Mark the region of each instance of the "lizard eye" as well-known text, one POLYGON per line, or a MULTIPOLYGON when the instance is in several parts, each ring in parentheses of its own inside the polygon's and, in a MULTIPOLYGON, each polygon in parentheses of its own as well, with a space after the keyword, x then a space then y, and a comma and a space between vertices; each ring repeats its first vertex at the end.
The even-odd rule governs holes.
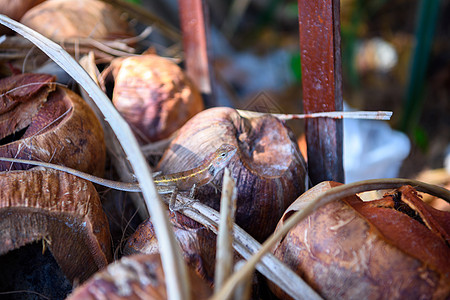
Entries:
POLYGON ((221 157, 225 157, 226 155, 226 153, 221 153, 221 157))

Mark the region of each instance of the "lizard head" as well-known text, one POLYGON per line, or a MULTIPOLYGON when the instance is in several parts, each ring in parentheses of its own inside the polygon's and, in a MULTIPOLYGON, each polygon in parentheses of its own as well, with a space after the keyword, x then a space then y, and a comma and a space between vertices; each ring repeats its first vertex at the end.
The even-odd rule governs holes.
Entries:
POLYGON ((225 167, 237 151, 237 147, 233 145, 229 144, 222 144, 215 152, 213 157, 212 166, 213 173, 214 176, 225 167))

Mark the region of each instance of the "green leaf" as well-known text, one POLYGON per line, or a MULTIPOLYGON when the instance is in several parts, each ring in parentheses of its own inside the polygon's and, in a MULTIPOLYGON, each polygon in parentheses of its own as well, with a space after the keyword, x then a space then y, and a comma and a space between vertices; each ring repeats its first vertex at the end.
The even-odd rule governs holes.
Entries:
POLYGON ((296 80, 296 81, 301 82, 302 77, 301 70, 301 57, 299 53, 296 53, 291 56, 290 65, 291 70, 293 73, 296 80))
POLYGON ((425 152, 428 148, 429 142, 428 136, 425 130, 421 127, 418 127, 418 126, 414 128, 413 133, 413 139, 415 143, 421 150, 425 152))
POLYGON ((140 5, 142 4, 141 1, 142 0, 125 0, 125 1, 133 4, 140 5))

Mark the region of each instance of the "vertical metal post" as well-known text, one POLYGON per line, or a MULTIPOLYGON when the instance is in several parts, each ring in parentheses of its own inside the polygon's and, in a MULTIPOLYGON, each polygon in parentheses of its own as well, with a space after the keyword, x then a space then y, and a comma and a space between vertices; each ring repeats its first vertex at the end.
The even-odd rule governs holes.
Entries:
MULTIPOLYGON (((304 112, 308 113, 328 111, 339 111, 343 109, 342 92, 342 73, 341 69, 339 0, 324 0, 318 1, 298 0, 299 13, 300 46, 301 52, 303 96, 304 112)), ((343 131, 342 120, 338 120, 326 118, 306 119, 306 134, 308 153, 308 161, 309 175, 314 185, 325 180, 344 182, 343 161, 343 131)))
POLYGON ((438 20, 440 4, 441 0, 422 0, 418 8, 418 22, 415 35, 416 40, 411 61, 409 76, 403 106, 403 113, 401 123, 401 129, 407 133, 412 134, 416 128, 419 120, 423 104, 425 100, 424 96, 426 79, 425 80, 432 45, 434 38, 434 34, 438 20))
POLYGON ((204 97, 206 107, 213 106, 214 102, 213 93, 213 77, 212 77, 210 60, 208 48, 209 32, 209 19, 206 4, 204 0, 179 0, 180 21, 181 25, 186 69, 188 75, 195 84, 200 90, 204 97))

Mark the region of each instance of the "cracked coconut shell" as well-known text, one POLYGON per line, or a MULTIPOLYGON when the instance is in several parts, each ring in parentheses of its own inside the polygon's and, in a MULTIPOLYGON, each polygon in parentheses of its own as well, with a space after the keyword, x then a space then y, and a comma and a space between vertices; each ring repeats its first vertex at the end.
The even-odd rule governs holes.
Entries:
MULTIPOLYGON (((273 254, 303 277, 321 296, 328 299, 447 299, 450 295, 450 213, 437 210, 422 202, 416 191, 411 186, 405 186, 378 200, 364 202, 355 195, 322 206, 294 227, 273 249, 273 254)), ((279 223, 277 228, 281 227, 291 214, 300 209, 315 196, 339 184, 334 182, 324 182, 309 190, 288 208, 279 223)), ((278 297, 287 298, 277 287, 272 284, 272 289, 278 297)))
POLYGON ((107 266, 112 258, 108 221, 103 211, 99 196, 94 187, 91 183, 66 173, 48 169, 44 170, 36 168, 28 171, 18 171, 0 172, 0 255, 39 240, 43 240, 50 251, 66 277, 71 281, 84 281, 97 271, 107 266))
POLYGON ((53 0, 51 1, 46 1, 32 8, 21 18, 20 22, 53 40, 62 41, 75 38, 88 38, 93 40, 112 39, 132 36, 129 28, 127 20, 123 18, 123 14, 111 5, 102 1, 92 0, 53 0))
POLYGON ((193 116, 204 109, 203 101, 199 92, 180 67, 170 60, 156 55, 143 55, 117 59, 112 62, 111 67, 114 78, 113 104, 129 124, 139 141, 144 144, 167 138, 193 116))
MULTIPOLYGON (((159 254, 152 254, 150 255, 135 255, 123 257, 118 261, 110 265, 104 270, 97 273, 94 277, 84 284, 76 289, 67 299, 72 300, 83 299, 81 300, 108 299, 126 299, 130 300, 147 299, 167 299, 166 283, 162 265, 159 254)), ((188 268, 188 276, 191 288, 191 299, 207 299, 211 294, 210 288, 193 272, 188 268)))
MULTIPOLYGON (((262 241, 274 230, 279 219, 287 207, 303 192, 306 173, 305 164, 290 130, 278 119, 269 115, 253 118, 245 118, 239 115, 237 111, 231 108, 219 107, 206 110, 196 115, 183 126, 169 146, 157 167, 164 174, 168 174, 191 169, 198 166, 222 144, 230 144, 237 147, 238 151, 228 164, 232 176, 236 181, 238 192, 236 216, 236 223, 258 240, 262 241)), ((223 170, 213 180, 211 185, 205 185, 196 189, 195 198, 217 210, 219 209, 223 170)))
MULTIPOLYGON (((0 79, 0 156, 44 161, 59 164, 63 164, 69 167, 98 176, 103 175, 106 156, 103 130, 93 111, 85 101, 78 95, 66 88, 54 85, 54 76, 42 74, 23 74, 0 79)), ((30 165, 5 162, 0 162, 0 171, 14 169, 27 169, 33 167, 30 165)))

